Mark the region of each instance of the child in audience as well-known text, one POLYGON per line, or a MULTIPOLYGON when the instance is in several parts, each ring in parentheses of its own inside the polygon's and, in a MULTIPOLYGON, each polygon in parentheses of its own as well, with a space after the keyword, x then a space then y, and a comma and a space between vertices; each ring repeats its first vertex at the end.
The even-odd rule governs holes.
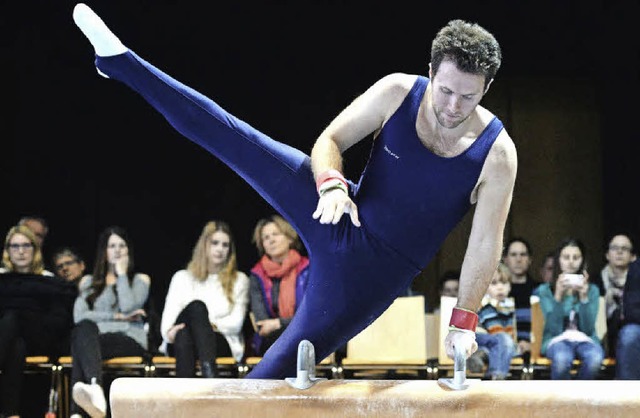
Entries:
POLYGON ((485 296, 482 301, 482 306, 478 312, 478 325, 476 338, 478 345, 478 351, 484 351, 488 359, 488 366, 486 377, 493 380, 505 379, 508 375, 512 358, 516 352, 516 328, 515 305, 513 298, 508 296, 511 290, 509 269, 504 264, 500 263, 493 276, 485 296))

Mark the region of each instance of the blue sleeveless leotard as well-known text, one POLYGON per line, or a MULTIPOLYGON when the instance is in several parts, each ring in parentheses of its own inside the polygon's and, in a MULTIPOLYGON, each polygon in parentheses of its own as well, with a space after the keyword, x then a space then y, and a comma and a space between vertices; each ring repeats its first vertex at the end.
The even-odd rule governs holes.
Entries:
POLYGON ((429 80, 420 76, 399 108, 387 122, 375 140, 369 161, 358 183, 350 182, 352 198, 358 207, 361 227, 355 227, 345 215, 337 225, 323 225, 312 218, 318 199, 309 157, 300 151, 270 138, 227 112, 210 99, 170 77, 132 52, 111 57, 96 57, 96 66, 105 74, 128 85, 163 115, 176 130, 220 159, 244 179, 297 230, 311 258, 311 270, 306 294, 291 323, 247 377, 252 378, 281 378, 295 376, 297 348, 300 341, 306 339, 314 344, 317 359, 325 358, 374 321, 411 283, 413 279, 430 261, 448 234, 470 208, 469 197, 478 180, 486 156, 503 125, 496 117, 465 152, 453 158, 438 157, 422 145, 416 133, 416 114, 429 80))

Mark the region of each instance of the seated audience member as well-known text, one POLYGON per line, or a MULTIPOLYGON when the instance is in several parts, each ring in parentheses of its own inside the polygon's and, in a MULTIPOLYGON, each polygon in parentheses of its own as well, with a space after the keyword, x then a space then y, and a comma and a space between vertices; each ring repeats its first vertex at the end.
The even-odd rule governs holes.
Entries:
MULTIPOLYGON (((458 270, 449 270, 444 273, 440 278, 439 283, 439 297, 445 296, 458 298, 459 283, 460 273, 458 270)), ((438 306, 434 307, 433 313, 437 314, 440 312, 439 299, 438 297, 438 306)))
POLYGON ((531 295, 539 296, 539 292, 542 285, 545 284, 551 283, 554 276, 554 272, 553 269, 555 253, 554 251, 551 251, 546 254, 544 259, 539 268, 539 276, 538 278, 539 282, 533 291, 531 295))
POLYGON ((0 276, 0 416, 16 417, 20 415, 20 402, 23 386, 23 373, 26 356, 44 355, 54 358, 68 351, 66 347, 72 324, 72 305, 78 290, 61 279, 52 276, 43 269, 42 255, 35 236, 31 230, 25 226, 15 226, 8 231, 4 242, 0 276))
POLYGON ((607 263, 601 271, 600 277, 604 292, 606 310, 607 326, 607 341, 608 355, 614 358, 616 350, 617 335, 622 322, 622 306, 623 292, 625 285, 630 264, 636 259, 634 247, 630 237, 624 234, 618 234, 611 237, 608 243, 605 255, 607 263))
POLYGON ((539 271, 539 284, 549 283, 552 281, 553 277, 554 251, 549 251, 545 256, 540 266, 539 271))
POLYGON ((23 216, 18 222, 18 226, 25 226, 29 228, 33 233, 36 239, 37 245, 42 249, 45 241, 48 234, 49 230, 48 224, 44 218, 35 216, 23 216))
POLYGON ((518 326, 517 332, 518 346, 526 360, 530 352, 531 313, 530 298, 538 284, 531 276, 530 269, 533 255, 532 248, 528 241, 521 237, 515 237, 510 239, 504 247, 502 260, 509 270, 511 274, 511 290, 510 294, 513 298, 516 306, 516 318, 518 326))
POLYGON ((60 277, 74 284, 79 285, 80 281, 84 276, 86 266, 84 261, 77 251, 68 247, 59 248, 52 256, 53 266, 58 277, 60 277))
POLYGON ((70 406, 72 418, 80 417, 80 407, 92 417, 102 417, 106 415, 107 406, 102 384, 102 360, 123 356, 144 356, 147 348, 147 333, 144 320, 146 314, 143 308, 149 295, 150 279, 149 275, 134 272, 133 248, 124 229, 114 226, 105 229, 99 236, 93 274, 83 278, 80 283, 80 295, 75 299, 74 312, 75 325, 71 339, 71 352, 73 359, 71 378, 73 401, 70 406))
POLYGON ((616 349, 616 379, 625 380, 640 380, 640 273, 640 259, 636 259, 629 267, 623 295, 622 325, 618 333, 616 349))
POLYGON ((577 358, 581 362, 577 377, 584 380, 595 379, 599 372, 604 355, 604 351, 597 335, 595 326, 599 305, 599 291, 597 286, 589 283, 589 276, 586 268, 585 247, 578 239, 568 238, 559 244, 554 261, 554 279, 551 283, 541 285, 539 292, 540 304, 545 321, 540 352, 551 360, 551 378, 565 380, 572 378, 570 373, 573 361, 577 358))
POLYGON ((251 311, 258 331, 254 334, 253 349, 257 356, 262 356, 287 327, 302 300, 307 284, 309 273, 309 259, 299 253, 302 248, 298 235, 291 225, 277 214, 272 216, 259 220, 254 230, 253 240, 261 257, 252 269, 250 277, 250 301, 251 311))
POLYGON ((247 312, 249 293, 249 278, 237 268, 235 244, 229 225, 221 221, 211 221, 205 225, 194 247, 191 259, 186 268, 178 271, 173 275, 166 298, 161 323, 161 331, 164 341, 161 351, 176 358, 176 377, 195 377, 197 359, 200 363, 202 377, 216 377, 216 358, 220 356, 233 356, 238 362, 244 357, 245 343, 242 331, 247 312))
POLYGON ((510 272, 504 264, 500 263, 493 276, 486 293, 481 303, 481 307, 478 312, 478 327, 476 331, 476 339, 479 351, 485 351, 487 355, 488 365, 486 377, 493 380, 502 380, 508 376, 512 359, 516 352, 516 327, 515 306, 513 298, 509 297, 510 289, 510 272))

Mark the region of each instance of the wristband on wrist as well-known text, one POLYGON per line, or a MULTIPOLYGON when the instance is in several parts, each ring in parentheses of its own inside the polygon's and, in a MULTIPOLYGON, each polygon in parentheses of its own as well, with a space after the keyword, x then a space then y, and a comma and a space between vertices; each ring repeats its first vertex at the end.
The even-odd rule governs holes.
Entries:
POLYGON ((331 185, 327 187, 322 187, 319 191, 319 196, 321 197, 325 194, 331 191, 336 190, 341 190, 345 193, 347 193, 344 186, 340 183, 341 184, 331 185))
POLYGON ((334 169, 331 169, 324 172, 319 175, 316 181, 316 188, 319 193, 321 185, 329 180, 333 180, 335 179, 340 181, 348 191, 348 185, 346 180, 344 176, 339 171, 334 169))
POLYGON ((478 322, 478 315, 474 312, 461 308, 454 307, 453 310, 450 322, 450 330, 453 326, 453 328, 461 330, 466 330, 470 331, 475 332, 476 327, 478 322))
POLYGON ((343 191, 344 193, 348 194, 348 190, 344 183, 339 179, 328 179, 322 183, 318 189, 318 193, 321 197, 328 192, 334 190, 339 189, 343 191))

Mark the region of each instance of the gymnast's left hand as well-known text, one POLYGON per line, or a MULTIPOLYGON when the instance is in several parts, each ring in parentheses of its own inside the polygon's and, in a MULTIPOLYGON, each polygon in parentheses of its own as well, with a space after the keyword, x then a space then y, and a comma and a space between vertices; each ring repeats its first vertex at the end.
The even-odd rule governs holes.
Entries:
POLYGON ((320 224, 337 224, 344 213, 348 213, 353 224, 359 228, 361 225, 358 216, 358 212, 357 207, 346 192, 340 189, 336 189, 324 193, 319 199, 317 209, 312 215, 313 219, 319 219, 320 224))
POLYGON ((457 347, 463 351, 468 359, 477 349, 478 347, 475 337, 475 332, 467 330, 450 330, 444 341, 446 352, 448 357, 453 358, 455 357, 455 347, 457 347))

